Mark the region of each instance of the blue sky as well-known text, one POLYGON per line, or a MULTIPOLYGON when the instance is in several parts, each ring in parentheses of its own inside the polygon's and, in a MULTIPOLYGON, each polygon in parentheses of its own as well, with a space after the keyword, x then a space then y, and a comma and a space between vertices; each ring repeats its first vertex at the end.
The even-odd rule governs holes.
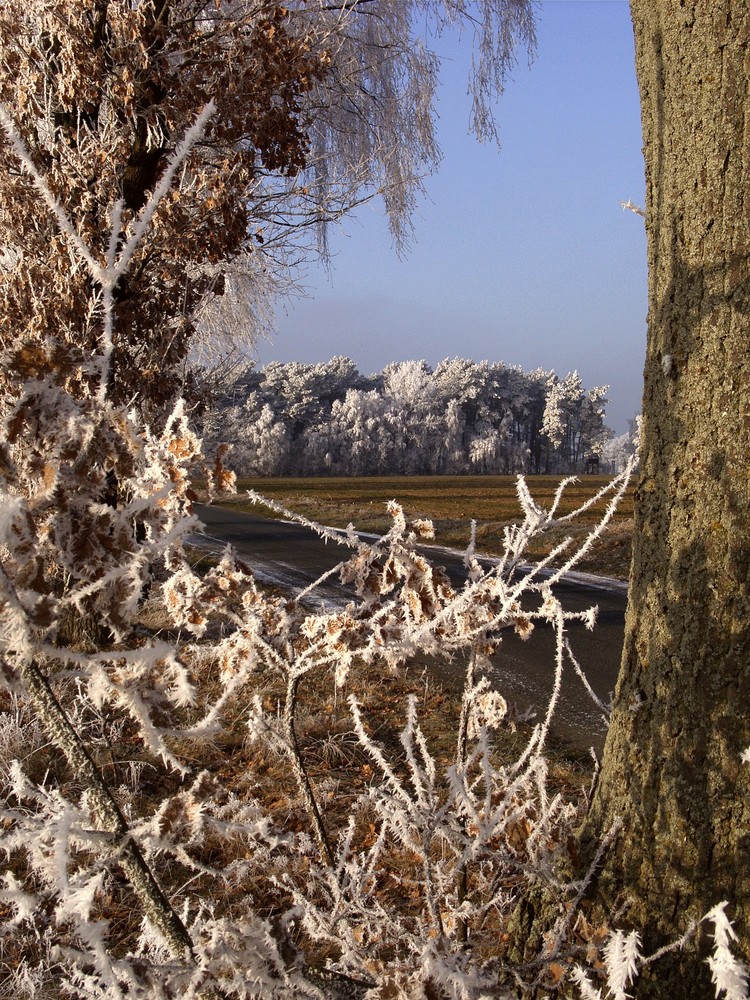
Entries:
POLYGON ((312 266, 303 279, 309 296, 290 302, 278 311, 278 335, 256 350, 259 365, 273 360, 315 362, 340 354, 352 357, 364 374, 378 371, 391 361, 425 358, 432 366, 444 357, 457 356, 553 369, 561 375, 578 368, 585 385, 611 384, 607 423, 619 433, 640 407, 646 327, 646 248, 642 219, 620 207, 621 200, 643 204, 643 163, 631 24, 627 0, 546 0, 538 5, 538 50, 531 67, 523 57, 497 108, 502 148, 479 144, 467 134, 469 107, 465 84, 470 41, 440 43, 448 56, 443 66, 438 135, 444 156, 439 171, 427 180, 427 193, 415 216, 415 239, 406 258, 399 259, 392 248, 380 204, 368 205, 331 235, 335 259, 330 273, 312 266))

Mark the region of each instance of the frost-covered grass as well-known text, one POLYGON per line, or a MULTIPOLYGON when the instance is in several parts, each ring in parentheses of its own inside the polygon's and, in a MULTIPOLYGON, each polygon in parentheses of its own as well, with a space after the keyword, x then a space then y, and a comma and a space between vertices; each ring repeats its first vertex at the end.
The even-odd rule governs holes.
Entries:
MULTIPOLYGON (((460 548, 465 546, 472 518, 477 522, 477 549, 490 556, 502 553, 504 539, 503 528, 519 519, 519 509, 515 476, 395 476, 391 477, 308 478, 248 478, 238 480, 238 497, 220 503, 258 515, 276 516, 269 509, 246 501, 244 490, 254 490, 315 521, 338 527, 354 523, 359 530, 383 533, 389 529, 387 502, 396 497, 409 518, 430 517, 435 527, 435 544, 460 548)), ((633 497, 637 478, 624 494, 608 531, 578 567, 585 571, 626 581, 629 570, 633 524, 633 497)), ((604 510, 604 504, 586 512, 558 533, 552 531, 531 540, 528 551, 530 557, 543 558, 566 535, 582 540, 604 510)), ((581 476, 579 480, 567 487, 560 506, 560 514, 569 514, 608 482, 605 476, 581 476)), ((561 481, 560 476, 528 476, 527 480, 534 495, 543 506, 549 506, 561 481)))

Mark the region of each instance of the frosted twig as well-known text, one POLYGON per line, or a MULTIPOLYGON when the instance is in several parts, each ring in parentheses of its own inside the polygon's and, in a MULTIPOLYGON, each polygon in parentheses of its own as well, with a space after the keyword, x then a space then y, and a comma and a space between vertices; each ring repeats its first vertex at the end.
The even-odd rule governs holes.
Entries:
POLYGON ((564 642, 565 651, 576 673, 583 684, 587 692, 593 701, 601 711, 604 721, 608 723, 610 715, 609 710, 597 695, 593 689, 586 675, 572 651, 569 641, 566 638, 564 642))
POLYGON ((166 168, 148 201, 131 227, 131 233, 121 252, 115 268, 118 275, 122 274, 127 268, 134 252, 147 230, 162 198, 168 193, 177 172, 195 146, 203 136, 207 123, 216 111, 215 103, 211 100, 204 107, 197 117, 195 122, 177 145, 167 164, 166 168))
POLYGON ((46 180, 34 163, 4 104, 0 104, 0 122, 24 170, 28 173, 47 206, 56 219, 60 230, 70 242, 75 251, 86 264, 92 277, 98 275, 101 269, 83 240, 73 226, 67 214, 52 192, 46 180))
POLYGON ((332 541, 339 545, 363 551, 369 551, 372 546, 368 543, 354 538, 336 529, 330 528, 313 521, 304 516, 291 511, 282 505, 271 499, 251 490, 246 493, 252 503, 265 506, 282 515, 289 520, 306 527, 326 540, 332 541))
POLYGON ((628 210, 644 218, 647 216, 645 210, 634 203, 630 200, 627 201, 621 201, 620 204, 623 210, 628 210))
MULTIPOLYGON (((613 492, 620 498, 623 494, 623 484, 626 489, 638 459, 631 455, 623 471, 612 478, 592 496, 574 510, 567 514, 553 519, 553 523, 557 525, 574 520, 594 506, 606 495, 613 492)), ((577 477, 572 477, 560 484, 561 487, 575 481, 577 477)), ((554 507, 558 506, 556 501, 554 507)))

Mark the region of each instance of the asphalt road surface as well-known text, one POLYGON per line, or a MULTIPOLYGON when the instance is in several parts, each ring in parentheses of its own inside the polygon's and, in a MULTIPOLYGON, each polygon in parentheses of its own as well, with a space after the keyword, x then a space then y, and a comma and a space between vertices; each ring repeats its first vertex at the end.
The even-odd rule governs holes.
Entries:
MULTIPOLYGON (((303 526, 214 507, 196 506, 196 512, 206 526, 199 543, 218 550, 228 542, 252 568, 257 579, 300 591, 347 556, 347 549, 332 542, 325 542, 303 526)), ((624 585, 593 585, 578 580, 562 582, 555 589, 566 610, 579 611, 598 605, 597 627, 590 633, 582 624, 572 623, 569 630, 570 644, 594 691, 606 704, 615 686, 623 640, 626 593, 624 585)), ((493 685, 522 711, 529 709, 542 718, 552 689, 554 641, 551 628, 539 625, 525 642, 509 631, 493 661, 493 685)), ((591 747, 600 753, 606 729, 599 712, 570 668, 566 666, 561 696, 551 730, 553 737, 584 751, 591 747)), ((317 590, 317 599, 334 606, 348 600, 351 593, 339 584, 336 573, 317 590)), ((447 684, 461 684, 462 664, 458 660, 448 663, 429 663, 429 670, 447 684)), ((459 582, 463 571, 461 557, 441 548, 431 554, 434 562, 444 566, 453 580, 459 582)))

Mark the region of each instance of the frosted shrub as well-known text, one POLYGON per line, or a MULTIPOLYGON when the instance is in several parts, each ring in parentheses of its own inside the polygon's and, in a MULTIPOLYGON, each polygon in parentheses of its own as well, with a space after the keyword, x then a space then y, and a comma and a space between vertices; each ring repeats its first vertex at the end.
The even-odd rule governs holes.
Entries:
MULTIPOLYGON (((344 609, 311 611, 306 601, 316 584, 295 597, 266 594, 230 550, 203 576, 192 568, 183 546, 196 521, 183 512, 190 472, 201 456, 179 407, 157 440, 132 417, 98 410, 96 419, 74 402, 77 432, 92 439, 124 426, 139 476, 120 476, 128 499, 117 512, 90 505, 82 479, 73 495, 106 518, 106 536, 136 519, 145 526, 140 541, 124 530, 116 563, 103 543, 99 564, 68 561, 67 585, 59 595, 11 589, 19 549, 51 561, 40 540, 13 529, 32 513, 18 495, 6 494, 13 511, 3 541, 16 557, 5 571, 8 683, 31 699, 84 789, 35 785, 15 766, 0 844, 18 871, 2 892, 12 925, 29 926, 51 907, 70 990, 78 995, 209 995, 216 987, 228 996, 326 995, 334 982, 354 981, 373 995, 476 997, 503 978, 501 959, 492 945, 529 881, 553 885, 563 907, 581 888, 558 880, 580 805, 547 792, 544 746, 569 651, 565 630, 573 619, 593 627, 596 612, 567 613, 553 593, 552 584, 581 557, 591 538, 556 571, 522 566, 527 541, 553 524, 564 483, 550 512, 539 507, 519 479, 523 522, 506 532, 506 553, 492 570, 482 569, 471 548, 466 553, 467 582, 459 589, 415 547, 432 529, 425 520, 409 524, 399 504, 389 505, 394 527, 375 543, 311 525, 347 551, 336 571, 353 595, 344 609), (398 670, 416 654, 466 658, 463 698, 455 722, 452 758, 437 759, 422 728, 417 698, 409 699, 397 754, 374 737, 355 694, 348 697, 352 734, 371 769, 372 783, 350 794, 349 821, 336 827, 311 777, 299 737, 300 684, 315 678, 343 690, 356 667, 398 670), (493 732, 503 726, 507 705, 482 672, 509 627, 526 638, 543 621, 556 632, 555 694, 519 757, 504 762, 494 749, 493 732), (287 759, 304 817, 289 796, 289 826, 267 814, 263 799, 205 770, 195 773, 180 747, 215 746, 231 728, 239 706, 245 705, 252 743, 287 759), (118 792, 119 805, 82 740, 85 700, 114 743, 137 740, 143 761, 162 762, 168 787, 157 806, 118 792), (96 609, 112 635, 111 648, 85 652, 60 643, 55 631, 60 608, 73 605, 82 615, 96 609), (145 639, 134 629, 143 583, 159 566, 163 606, 183 640, 145 639), (141 904, 144 924, 118 941, 112 918, 113 899, 128 898, 118 874, 122 868, 141 904), (280 702, 267 706, 258 692, 269 671, 281 681, 280 702), (277 899, 273 920, 254 908, 254 893, 277 899), (45 598, 52 606, 42 621, 32 616, 45 598), (209 858, 219 850, 223 866, 216 870, 209 858)), ((627 486, 624 476, 603 490, 617 498, 627 486)), ((58 520, 66 515, 51 504, 46 515, 58 520)))

